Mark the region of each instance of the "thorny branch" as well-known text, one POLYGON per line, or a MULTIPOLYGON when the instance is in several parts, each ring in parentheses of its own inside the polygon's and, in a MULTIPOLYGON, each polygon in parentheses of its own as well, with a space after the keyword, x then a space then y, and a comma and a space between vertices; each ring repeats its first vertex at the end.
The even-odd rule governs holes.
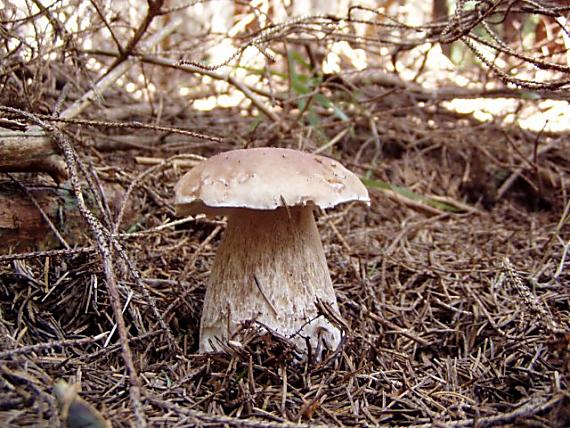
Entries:
POLYGON ((6 107, 2 107, 6 111, 24 116, 28 120, 41 128, 53 138, 64 156, 69 173, 73 191, 80 211, 87 224, 88 224, 97 243, 97 249, 103 261, 103 266, 115 319, 120 338, 125 365, 130 383, 129 391, 136 421, 138 427, 146 427, 146 422, 141 401, 141 395, 140 384, 128 340, 128 334, 122 312, 121 302, 112 254, 113 238, 107 233, 97 217, 88 209, 84 201, 81 185, 78 174, 77 155, 67 137, 58 129, 50 124, 38 119, 35 115, 6 107))

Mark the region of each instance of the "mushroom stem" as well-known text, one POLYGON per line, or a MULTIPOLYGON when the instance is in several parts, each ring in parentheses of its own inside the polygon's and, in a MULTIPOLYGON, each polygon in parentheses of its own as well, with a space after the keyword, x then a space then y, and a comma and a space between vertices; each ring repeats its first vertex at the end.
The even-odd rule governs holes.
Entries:
POLYGON ((327 303, 338 313, 338 307, 324 253, 310 205, 271 210, 234 209, 229 215, 227 229, 212 268, 209 285, 206 292, 200 330, 200 352, 207 352, 219 348, 218 343, 231 339, 238 332, 243 321, 256 320, 279 333, 290 338, 302 349, 306 348, 305 336, 309 338, 312 347, 317 349, 322 340, 329 349, 336 349, 340 341, 340 331, 323 316, 318 316, 316 304, 317 298, 327 303))

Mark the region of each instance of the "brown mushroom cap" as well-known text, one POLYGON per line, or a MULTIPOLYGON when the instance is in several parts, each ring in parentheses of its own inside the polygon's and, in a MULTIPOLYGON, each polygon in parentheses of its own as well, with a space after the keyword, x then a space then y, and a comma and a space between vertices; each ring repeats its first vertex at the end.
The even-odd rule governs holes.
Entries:
POLYGON ((175 187, 175 202, 178 215, 187 215, 201 213, 216 215, 226 214, 230 209, 241 208, 264 210, 272 210, 282 206, 293 206, 313 204, 323 208, 329 208, 345 202, 358 201, 369 203, 368 192, 357 176, 333 159, 290 149, 278 148, 255 148, 230 151, 216 155, 196 166, 182 177, 175 187))

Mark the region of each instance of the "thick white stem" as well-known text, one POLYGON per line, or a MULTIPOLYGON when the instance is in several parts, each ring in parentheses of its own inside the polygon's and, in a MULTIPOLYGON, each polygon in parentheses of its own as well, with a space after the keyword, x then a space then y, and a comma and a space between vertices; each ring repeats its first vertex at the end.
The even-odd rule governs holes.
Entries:
POLYGON ((327 303, 338 313, 338 307, 324 253, 314 219, 311 207, 296 207, 288 209, 261 210, 237 209, 229 215, 227 229, 213 265, 209 285, 206 292, 200 331, 200 352, 215 350, 219 341, 226 341, 234 336, 243 321, 256 320, 273 330, 292 339, 302 349, 306 348, 305 337, 310 337, 311 347, 316 347, 322 339, 330 349, 336 349, 340 340, 340 331, 322 316, 318 316, 315 302, 319 299, 327 303))

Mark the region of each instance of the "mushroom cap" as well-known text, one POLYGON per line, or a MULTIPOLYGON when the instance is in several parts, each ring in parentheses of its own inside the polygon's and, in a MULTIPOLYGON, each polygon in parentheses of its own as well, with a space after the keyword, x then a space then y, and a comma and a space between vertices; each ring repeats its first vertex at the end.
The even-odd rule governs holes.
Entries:
POLYGON ((257 148, 228 151, 214 156, 199 164, 183 176, 175 186, 175 203, 178 215, 202 214, 223 215, 236 208, 244 208, 262 210, 272 210, 282 206, 294 206, 314 204, 324 209, 332 207, 344 202, 355 201, 370 202, 367 190, 358 177, 334 159, 285 148, 257 148))

